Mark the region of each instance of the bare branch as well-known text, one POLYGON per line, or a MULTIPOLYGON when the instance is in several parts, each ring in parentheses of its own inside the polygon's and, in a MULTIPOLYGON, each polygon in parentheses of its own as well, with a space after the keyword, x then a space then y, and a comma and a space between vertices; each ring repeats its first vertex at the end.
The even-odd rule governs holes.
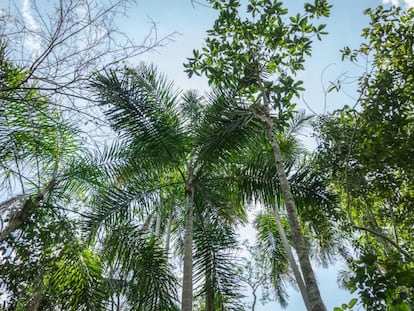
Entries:
MULTIPOLYGON (((17 6, 10 7, 7 16, 0 27, 4 31, 0 32, 0 39, 5 40, 10 51, 8 56, 13 63, 28 69, 25 79, 18 85, 12 88, 27 87, 27 83, 31 81, 36 82, 36 88, 42 90, 46 95, 59 98, 72 103, 80 98, 87 99, 91 97, 85 87, 85 83, 93 73, 104 70, 116 64, 127 61, 150 50, 163 46, 172 40, 174 33, 159 37, 155 23, 149 28, 148 33, 139 44, 114 25, 115 18, 120 15, 125 15, 126 10, 135 2, 130 0, 117 0, 109 3, 91 0, 67 0, 57 2, 53 9, 38 5, 37 1, 32 1, 30 21, 25 10, 17 6)), ((11 90, 3 87, 1 93, 11 90)))

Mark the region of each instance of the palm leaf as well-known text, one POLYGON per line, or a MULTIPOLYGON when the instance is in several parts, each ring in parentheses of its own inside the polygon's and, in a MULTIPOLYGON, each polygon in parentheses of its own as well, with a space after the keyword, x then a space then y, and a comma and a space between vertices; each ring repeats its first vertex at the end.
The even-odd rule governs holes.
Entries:
POLYGON ((176 310, 177 295, 176 288, 177 282, 170 269, 165 251, 159 245, 158 241, 152 237, 144 230, 137 226, 125 224, 107 233, 103 244, 103 249, 102 256, 109 262, 113 263, 120 276, 125 277, 129 287, 124 291, 132 310, 176 310))
POLYGON ((236 258, 235 249, 238 243, 236 233, 234 227, 211 215, 212 214, 206 213, 209 218, 207 224, 204 218, 203 224, 200 220, 196 224, 194 235, 195 248, 194 265, 195 271, 194 280, 195 284, 203 284, 197 295, 205 294, 210 291, 214 292, 216 304, 229 310, 236 310, 240 307, 239 303, 242 296, 238 282, 236 258))
POLYGON ((345 251, 344 240, 338 233, 335 223, 341 216, 336 195, 329 189, 326 179, 314 169, 310 160, 301 164, 301 165, 290 178, 292 187, 292 191, 298 208, 298 215, 307 230, 313 244, 314 255, 317 255, 323 264, 327 264, 333 262, 337 254, 345 251))
POLYGON ((103 285, 103 266, 98 256, 87 249, 80 249, 72 245, 70 249, 66 249, 58 262, 56 262, 56 269, 53 274, 47 277, 48 286, 53 287, 52 294, 55 300, 54 304, 59 306, 65 310, 105 310, 105 294, 106 289, 103 285))
POLYGON ((255 226, 258 232, 257 241, 258 248, 261 252, 260 258, 266 262, 265 266, 270 267, 270 271, 269 276, 275 292, 275 296, 282 307, 287 307, 288 303, 288 297, 286 289, 286 275, 288 272, 289 266, 284 248, 280 238, 274 216, 272 214, 262 213, 257 216, 255 222, 255 226))
POLYGON ((177 92, 172 91, 172 84, 167 82, 163 76, 157 75, 156 68, 142 64, 135 69, 113 70, 106 73, 97 75, 92 83, 92 87, 98 92, 100 104, 106 107, 105 113, 112 127, 133 145, 140 146, 153 157, 157 157, 163 162, 178 163, 187 150, 185 148, 188 138, 178 113, 177 102, 177 92))
POLYGON ((261 131, 261 127, 260 123, 255 121, 252 112, 245 108, 242 103, 238 101, 234 92, 216 90, 211 93, 209 99, 210 104, 206 108, 204 117, 197 131, 197 140, 200 147, 198 154, 198 160, 209 163, 221 159, 227 158, 234 152, 238 152, 243 149, 248 141, 252 141, 258 137, 257 134, 261 131))

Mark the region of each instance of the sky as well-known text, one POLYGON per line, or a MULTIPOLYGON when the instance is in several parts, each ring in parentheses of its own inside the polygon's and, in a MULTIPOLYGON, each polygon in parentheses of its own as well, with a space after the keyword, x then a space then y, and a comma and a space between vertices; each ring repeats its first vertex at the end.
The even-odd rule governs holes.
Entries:
MULTIPOLYGON (((339 50, 346 46, 357 48, 362 40, 360 36, 362 29, 368 25, 368 18, 362 14, 367 7, 374 7, 381 4, 392 5, 414 6, 414 0, 330 0, 333 6, 330 17, 324 21, 327 25, 328 35, 324 37, 322 41, 314 44, 313 55, 307 62, 305 66, 306 70, 297 77, 302 79, 306 90, 303 95, 298 101, 298 108, 306 109, 308 113, 315 113, 319 114, 337 109, 346 105, 354 105, 356 96, 356 84, 355 79, 361 72, 361 68, 347 62, 342 62, 339 50), (345 83, 342 92, 325 95, 325 91, 330 81, 335 81, 339 78, 344 79, 345 83)), ((210 8, 196 4, 192 4, 191 0, 137 0, 137 4, 128 8, 127 15, 115 21, 120 29, 139 42, 146 36, 152 24, 155 23, 159 37, 175 33, 167 45, 156 50, 144 54, 136 58, 136 62, 142 61, 154 63, 158 67, 158 71, 164 73, 179 89, 196 89, 204 92, 208 90, 207 81, 202 78, 197 78, 188 79, 184 71, 183 64, 187 57, 192 57, 192 50, 201 48, 206 36, 206 30, 212 26, 216 16, 216 12, 210 8)), ((344 267, 339 263, 327 269, 316 267, 316 273, 322 295, 329 310, 348 302, 352 298, 349 293, 340 289, 337 283, 337 271, 344 267)), ((291 311, 305 310, 300 295, 294 291, 289 291, 290 303, 286 310, 291 311)), ((24 14, 31 28, 37 26, 31 18, 30 11, 30 0, 21 0, 24 14)), ((296 0, 286 1, 290 14, 295 14, 298 9, 303 6, 304 1, 296 0)), ((258 306, 255 311, 282 310, 276 303, 270 303, 265 306, 258 306)), ((314 148, 315 144, 310 137, 310 133, 305 133, 304 143, 310 148, 314 148)), ((245 237, 254 238, 254 231, 250 228, 245 228, 242 233, 245 237)))

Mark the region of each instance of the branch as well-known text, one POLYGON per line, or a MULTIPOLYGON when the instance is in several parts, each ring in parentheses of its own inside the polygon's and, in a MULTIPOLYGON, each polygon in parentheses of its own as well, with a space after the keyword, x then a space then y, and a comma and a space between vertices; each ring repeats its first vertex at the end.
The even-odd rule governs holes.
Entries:
POLYGON ((410 253, 401 248, 402 247, 390 238, 384 234, 383 234, 372 229, 356 225, 352 225, 355 229, 365 231, 370 233, 386 241, 392 245, 409 260, 414 262, 414 259, 410 253))
POLYGON ((7 209, 12 205, 17 202, 19 201, 26 200, 28 197, 28 195, 24 194, 19 194, 21 195, 17 195, 7 200, 0 203, 0 211, 7 209))
MULTIPOLYGON (((26 199, 23 205, 19 210, 13 211, 9 217, 8 223, 5 229, 0 232, 0 243, 10 235, 14 231, 20 227, 32 214, 33 210, 33 205, 31 208, 27 208, 26 204, 30 203, 31 199, 26 199)), ((50 193, 57 183, 56 179, 53 177, 49 183, 44 189, 43 191, 37 194, 33 202, 34 206, 38 206, 43 199, 46 194, 50 193)), ((2 206, 12 200, 16 201, 16 197, 2 203, 1 207, 2 206)))

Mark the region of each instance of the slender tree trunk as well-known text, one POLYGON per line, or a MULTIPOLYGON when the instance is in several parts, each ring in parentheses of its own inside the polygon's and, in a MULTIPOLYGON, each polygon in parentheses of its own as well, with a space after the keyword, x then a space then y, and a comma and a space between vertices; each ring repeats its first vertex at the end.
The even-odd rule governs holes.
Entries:
POLYGON ((147 218, 142 226, 142 230, 148 230, 149 227, 151 223, 153 217, 155 213, 155 209, 154 211, 152 211, 150 215, 147 218))
MULTIPOLYGON (((205 271, 205 282, 206 286, 205 301, 205 311, 214 311, 214 289, 213 278, 211 262, 206 262, 205 271)), ((210 212, 211 211, 207 210, 205 218, 205 228, 207 228, 207 230, 210 230, 210 212)))
POLYGON ((257 287, 254 287, 252 291, 253 299, 252 305, 251 307, 251 311, 255 311, 255 307, 257 302, 257 295, 256 293, 257 287))
POLYGON ((41 271, 38 276, 37 279, 37 283, 35 288, 35 292, 33 298, 30 302, 26 309, 29 311, 38 311, 43 298, 43 292, 42 294, 43 287, 44 275, 44 271, 41 271))
POLYGON ((167 255, 167 257, 168 257, 170 245, 171 236, 172 222, 172 211, 170 211, 169 214, 168 222, 166 232, 166 236, 165 247, 167 255))
POLYGON ((283 194, 290 227, 295 248, 298 255, 299 262, 306 287, 311 308, 312 311, 326 311, 326 308, 321 297, 315 276, 313 271, 308 252, 298 219, 297 217, 296 206, 286 174, 281 151, 278 143, 274 134, 272 119, 267 115, 265 116, 261 115, 261 119, 266 123, 269 138, 274 154, 276 166, 281 188, 283 194))
POLYGON ((27 309, 29 311, 38 311, 43 297, 41 292, 39 291, 40 292, 36 292, 34 297, 27 309))
POLYGON ((294 257, 288 240, 286 236, 285 231, 282 224, 280 215, 277 206, 274 211, 275 218, 279 234, 287 256, 288 261, 292 269, 301 294, 305 305, 307 310, 310 311, 312 310, 311 307, 306 287, 301 273, 294 257))
POLYGON ((155 236, 160 236, 161 220, 161 207, 160 207, 157 212, 157 216, 155 226, 155 236))
POLYGON ((193 255, 192 251, 193 241, 193 217, 194 183, 193 169, 190 166, 188 170, 189 176, 186 185, 186 194, 187 204, 186 209, 185 230, 184 253, 183 277, 182 298, 182 304, 181 311, 192 311, 193 295, 193 286, 192 282, 193 266, 193 255))
POLYGON ((212 284, 212 279, 211 270, 207 270, 206 273, 206 282, 211 283, 207 286, 210 286, 206 289, 205 298, 205 311, 214 311, 214 292, 211 282, 212 284))

